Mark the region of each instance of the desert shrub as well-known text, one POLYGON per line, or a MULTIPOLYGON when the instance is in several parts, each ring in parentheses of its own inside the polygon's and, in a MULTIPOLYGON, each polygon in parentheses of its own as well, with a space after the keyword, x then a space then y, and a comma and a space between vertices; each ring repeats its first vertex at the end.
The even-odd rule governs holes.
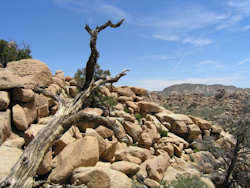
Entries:
POLYGON ((138 113, 136 113, 135 116, 136 119, 140 122, 142 118, 142 115, 138 113))
POLYGON ((170 184, 166 184, 168 183, 164 182, 164 188, 207 188, 206 184, 200 180, 200 178, 196 176, 180 176, 179 178, 170 184))
POLYGON ((0 40, 0 64, 4 67, 6 67, 8 62, 12 61, 16 61, 18 60, 32 58, 31 54, 31 51, 28 45, 24 44, 23 45, 21 48, 16 44, 16 42, 11 41, 9 42, 4 40, 0 40))
POLYGON ((160 136, 163 137, 167 137, 168 135, 168 131, 162 130, 160 132, 160 136))
POLYGON ((124 112, 129 113, 130 112, 127 106, 126 108, 125 106, 124 111, 124 112))

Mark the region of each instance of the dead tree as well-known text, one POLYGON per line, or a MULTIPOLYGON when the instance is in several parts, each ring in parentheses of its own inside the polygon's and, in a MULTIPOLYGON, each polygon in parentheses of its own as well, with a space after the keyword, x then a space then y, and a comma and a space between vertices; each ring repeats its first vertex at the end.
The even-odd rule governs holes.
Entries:
MULTIPOLYGON (((52 120, 48 122, 47 126, 43 128, 26 148, 16 164, 12 167, 11 172, 0 184, 0 188, 29 188, 36 187, 39 183, 34 180, 39 166, 44 156, 48 150, 57 139, 73 125, 79 122, 86 121, 94 121, 111 128, 118 139, 123 142, 130 142, 121 124, 120 123, 109 118, 95 115, 91 115, 80 111, 84 106, 86 100, 91 94, 93 90, 104 84, 118 81, 122 76, 126 75, 127 69, 117 75, 113 78, 102 78, 95 82, 93 78, 97 61, 99 54, 96 48, 96 42, 99 32, 108 27, 117 28, 122 24, 124 20, 122 20, 116 24, 114 24, 110 21, 92 30, 87 24, 85 27, 86 31, 91 35, 90 43, 91 53, 86 66, 86 80, 79 94, 72 100, 64 98, 62 94, 54 95, 50 93, 38 86, 34 88, 34 91, 42 93, 46 96, 51 97, 59 103, 59 108, 56 114, 54 115, 52 120)), ((63 187, 59 185, 58 187, 63 187)))

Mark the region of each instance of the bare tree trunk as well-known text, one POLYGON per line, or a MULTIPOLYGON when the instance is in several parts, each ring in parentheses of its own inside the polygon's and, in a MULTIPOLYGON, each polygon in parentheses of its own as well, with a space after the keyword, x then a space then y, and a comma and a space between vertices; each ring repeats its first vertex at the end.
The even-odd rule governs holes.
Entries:
POLYGON ((51 121, 49 121, 46 127, 40 130, 38 134, 26 148, 24 152, 17 162, 13 167, 10 174, 0 183, 0 188, 31 188, 37 186, 37 184, 34 180, 39 166, 44 156, 53 143, 65 132, 73 125, 78 122, 85 121, 92 121, 99 122, 108 127, 113 129, 116 136, 120 141, 129 143, 129 140, 122 126, 117 122, 113 121, 108 118, 94 115, 90 115, 80 111, 83 105, 85 100, 90 96, 92 91, 96 88, 106 83, 112 83, 119 80, 122 76, 126 75, 127 70, 124 71, 117 75, 113 78, 102 79, 94 82, 93 78, 95 70, 95 66, 99 55, 96 46, 96 42, 98 33, 104 29, 109 26, 114 28, 118 27, 122 24, 123 20, 122 20, 116 24, 113 24, 109 21, 103 25, 92 30, 86 24, 85 28, 91 37, 90 43, 91 53, 88 61, 86 67, 86 80, 81 92, 73 101, 68 99, 64 99, 60 94, 56 96, 49 93, 43 89, 39 87, 35 87, 34 91, 42 93, 47 96, 51 97, 59 102, 59 109, 51 121))

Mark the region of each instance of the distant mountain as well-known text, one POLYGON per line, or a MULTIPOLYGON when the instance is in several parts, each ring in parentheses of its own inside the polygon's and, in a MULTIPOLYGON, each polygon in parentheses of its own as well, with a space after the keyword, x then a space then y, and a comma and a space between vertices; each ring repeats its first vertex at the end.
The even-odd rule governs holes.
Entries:
POLYGON ((234 87, 236 86, 228 86, 217 84, 213 85, 197 84, 183 83, 185 84, 179 84, 173 85, 164 89, 164 90, 160 92, 161 94, 166 96, 172 94, 192 94, 196 93, 199 94, 203 94, 206 96, 208 96, 215 95, 218 89, 223 89, 229 94, 237 92, 250 92, 250 88, 245 89, 234 87))

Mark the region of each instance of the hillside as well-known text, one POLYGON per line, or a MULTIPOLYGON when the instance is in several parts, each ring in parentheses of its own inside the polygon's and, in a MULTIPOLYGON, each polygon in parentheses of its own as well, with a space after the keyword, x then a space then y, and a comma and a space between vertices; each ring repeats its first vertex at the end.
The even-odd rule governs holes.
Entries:
POLYGON ((193 84, 186 83, 182 84, 179 84, 173 85, 164 89, 163 91, 159 92, 160 93, 165 96, 173 94, 202 94, 206 96, 210 96, 215 95, 218 89, 223 89, 229 94, 231 94, 237 92, 242 92, 246 91, 249 92, 250 90, 248 89, 244 89, 238 88, 234 86, 228 86, 216 84, 217 85, 211 85, 197 84, 193 84))

